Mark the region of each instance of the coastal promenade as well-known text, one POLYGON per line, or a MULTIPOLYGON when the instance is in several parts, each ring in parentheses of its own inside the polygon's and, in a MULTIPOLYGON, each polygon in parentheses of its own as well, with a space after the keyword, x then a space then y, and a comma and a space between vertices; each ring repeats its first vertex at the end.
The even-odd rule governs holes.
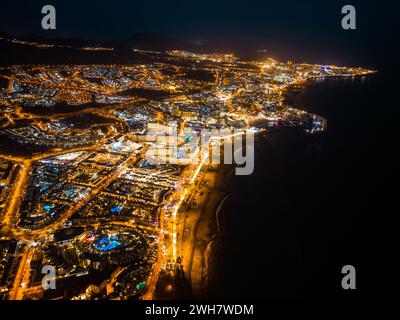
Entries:
POLYGON ((225 165, 213 166, 207 165, 202 170, 197 180, 195 189, 191 197, 186 201, 186 205, 181 207, 178 216, 180 220, 178 224, 178 240, 177 244, 178 256, 180 256, 185 278, 190 282, 193 296, 196 298, 204 297, 206 293, 208 274, 207 275, 209 253, 207 249, 214 238, 217 231, 216 210, 223 199, 226 195, 225 176, 230 166, 225 165))

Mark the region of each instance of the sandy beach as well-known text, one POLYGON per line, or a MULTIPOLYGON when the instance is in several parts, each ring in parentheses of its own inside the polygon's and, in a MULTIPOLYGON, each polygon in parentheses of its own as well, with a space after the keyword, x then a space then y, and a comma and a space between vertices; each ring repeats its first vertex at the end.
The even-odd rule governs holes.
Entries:
POLYGON ((216 214, 229 193, 224 179, 232 167, 227 165, 208 165, 203 168, 201 173, 196 182, 196 189, 192 196, 186 200, 186 205, 182 206, 178 214, 181 221, 179 222, 178 245, 178 253, 182 258, 182 265, 185 277, 190 282, 193 296, 195 298, 206 298, 207 286, 209 279, 208 266, 215 245, 214 241, 218 232, 218 226, 216 214))

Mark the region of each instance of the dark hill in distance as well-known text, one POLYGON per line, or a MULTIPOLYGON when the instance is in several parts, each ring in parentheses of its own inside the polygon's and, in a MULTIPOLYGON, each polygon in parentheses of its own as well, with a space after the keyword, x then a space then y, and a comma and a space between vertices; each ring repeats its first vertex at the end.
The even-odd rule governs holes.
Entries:
POLYGON ((0 65, 25 64, 87 64, 126 63, 137 61, 146 62, 146 59, 151 59, 150 55, 146 57, 132 50, 137 49, 162 52, 170 50, 184 50, 201 53, 221 52, 225 52, 226 48, 219 48, 216 46, 195 44, 175 39, 171 37, 159 34, 155 34, 135 33, 123 40, 119 41, 93 41, 81 39, 65 38, 47 38, 34 34, 28 34, 21 37, 15 37, 0 31, 0 65), (85 47, 97 47, 112 48, 115 50, 105 51, 91 51, 79 50, 85 47), (52 45, 52 47, 37 46, 39 45, 52 45))
POLYGON ((197 53, 233 53, 244 60, 257 60, 272 57, 282 61, 291 60, 297 62, 359 66, 375 69, 376 61, 368 57, 363 60, 362 52, 353 56, 347 55, 339 50, 337 51, 321 46, 319 42, 311 43, 304 43, 300 46, 296 43, 271 39, 260 41, 241 39, 208 44, 197 44, 186 41, 179 40, 169 36, 153 33, 133 33, 127 38, 116 41, 97 41, 75 38, 48 38, 31 33, 20 37, 12 36, 0 31, 0 65, 25 64, 119 64, 139 62, 144 63, 156 60, 161 62, 162 57, 154 57, 154 55, 144 55, 132 50, 137 49, 161 52, 169 50, 184 50, 197 53), (90 51, 78 50, 84 47, 99 47, 112 48, 115 50, 103 51, 90 51), (54 47, 37 47, 19 41, 48 45, 54 45, 54 47))
POLYGON ((219 48, 208 46, 194 44, 176 39, 165 35, 157 34, 138 33, 134 33, 125 40, 108 44, 114 45, 115 48, 131 50, 136 49, 158 51, 175 50, 173 49, 185 50, 195 52, 209 52, 217 50, 217 52, 219 48))
MULTIPOLYGON (((218 48, 210 48, 212 47, 194 44, 176 39, 165 35, 152 33, 134 33, 127 38, 119 41, 95 41, 73 38, 47 38, 31 33, 30 33, 16 39, 43 44, 70 46, 77 49, 84 47, 99 46, 109 48, 113 48, 117 50, 128 50, 137 49, 157 51, 162 51, 178 49, 181 50, 186 50, 198 52, 202 52, 210 50, 218 50, 218 48)), ((10 35, 5 37, 10 38, 10 35)))
POLYGON ((18 38, 20 40, 32 42, 36 42, 42 44, 49 44, 66 46, 70 46, 75 48, 79 48, 87 46, 91 46, 96 44, 96 42, 82 39, 70 38, 47 38, 31 33, 30 33, 18 38))

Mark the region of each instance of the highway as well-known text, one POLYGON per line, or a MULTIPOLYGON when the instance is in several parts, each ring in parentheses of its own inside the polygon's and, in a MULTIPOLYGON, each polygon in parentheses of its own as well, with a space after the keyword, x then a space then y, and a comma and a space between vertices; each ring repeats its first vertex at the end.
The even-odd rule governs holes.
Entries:
POLYGON ((19 207, 20 202, 26 185, 26 181, 30 171, 31 162, 28 160, 24 160, 20 165, 20 169, 15 179, 6 205, 7 209, 3 217, 2 226, 2 231, 5 235, 9 232, 12 225, 16 219, 16 213, 19 207))

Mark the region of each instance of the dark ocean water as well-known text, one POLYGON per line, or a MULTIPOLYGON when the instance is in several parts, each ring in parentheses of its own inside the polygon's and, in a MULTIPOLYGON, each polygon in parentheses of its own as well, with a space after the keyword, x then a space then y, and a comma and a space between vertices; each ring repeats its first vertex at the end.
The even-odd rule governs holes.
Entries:
POLYGON ((285 129, 267 134, 258 140, 255 153, 255 172, 250 176, 233 176, 232 181, 232 195, 224 204, 220 218, 222 229, 219 242, 221 246, 211 267, 217 280, 210 284, 209 297, 216 298, 346 298, 391 297, 396 295, 398 265, 396 261, 397 251, 394 212, 387 206, 389 194, 385 189, 390 178, 392 159, 386 166, 381 159, 390 155, 392 145, 381 138, 391 111, 382 95, 388 94, 387 79, 381 73, 366 78, 344 79, 331 79, 308 85, 295 99, 294 106, 325 117, 328 121, 328 129, 323 136, 307 138, 300 129, 285 129), (341 286, 341 268, 348 264, 356 266, 357 289, 344 291, 341 286))

